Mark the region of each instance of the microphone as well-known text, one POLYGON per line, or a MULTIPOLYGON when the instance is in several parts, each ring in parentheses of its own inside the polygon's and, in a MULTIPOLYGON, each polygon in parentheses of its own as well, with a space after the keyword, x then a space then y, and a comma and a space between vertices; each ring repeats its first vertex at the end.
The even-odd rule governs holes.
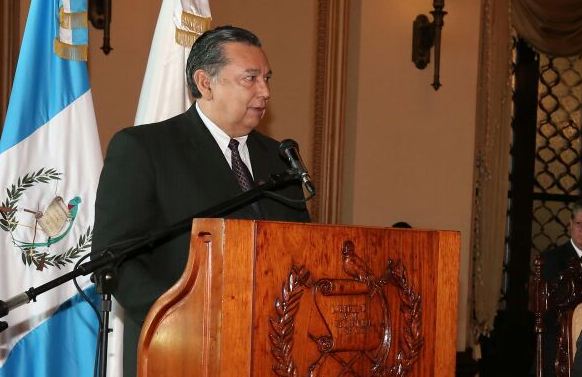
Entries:
POLYGON ((311 195, 315 195, 315 188, 307 171, 299 153, 299 148, 297 142, 291 139, 286 139, 281 142, 279 147, 281 155, 287 160, 288 160, 291 167, 299 176, 305 188, 311 195))

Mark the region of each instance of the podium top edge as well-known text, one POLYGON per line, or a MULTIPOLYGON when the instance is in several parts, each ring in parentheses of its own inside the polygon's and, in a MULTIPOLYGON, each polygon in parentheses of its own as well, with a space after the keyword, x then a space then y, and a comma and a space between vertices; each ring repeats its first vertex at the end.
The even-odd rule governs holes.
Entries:
POLYGON ((271 220, 241 219, 219 218, 194 218, 192 223, 202 221, 207 222, 207 221, 227 224, 244 223, 253 224, 257 226, 272 224, 281 224, 313 226, 318 227, 341 228, 351 228, 385 230, 408 232, 434 232, 447 234, 451 233, 456 234, 460 234, 460 230, 423 228, 403 228, 386 226, 374 225, 339 224, 316 223, 314 222, 305 223, 289 221, 271 220))

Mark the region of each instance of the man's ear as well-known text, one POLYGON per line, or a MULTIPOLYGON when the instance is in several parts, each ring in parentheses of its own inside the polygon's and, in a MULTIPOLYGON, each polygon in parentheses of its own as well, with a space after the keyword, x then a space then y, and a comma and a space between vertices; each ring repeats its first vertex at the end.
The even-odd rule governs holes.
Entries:
POLYGON ((201 94, 204 99, 208 100, 212 99, 211 78, 206 71, 201 69, 197 69, 193 74, 193 80, 201 94))

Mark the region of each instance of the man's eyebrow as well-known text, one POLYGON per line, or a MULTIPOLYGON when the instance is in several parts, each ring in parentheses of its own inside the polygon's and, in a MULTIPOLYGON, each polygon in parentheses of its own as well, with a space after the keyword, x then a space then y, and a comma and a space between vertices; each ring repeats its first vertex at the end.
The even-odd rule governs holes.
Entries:
MULTIPOLYGON (((245 70, 245 73, 256 74, 260 74, 261 70, 259 69, 250 68, 245 70)), ((266 75, 270 75, 269 76, 273 74, 272 70, 269 70, 266 75)))

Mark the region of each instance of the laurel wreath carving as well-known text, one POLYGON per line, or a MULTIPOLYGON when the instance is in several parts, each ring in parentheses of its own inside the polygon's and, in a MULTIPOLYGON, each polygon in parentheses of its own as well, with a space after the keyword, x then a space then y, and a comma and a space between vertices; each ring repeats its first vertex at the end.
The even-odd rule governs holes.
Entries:
MULTIPOLYGON (((379 287, 390 284, 398 288, 404 324, 399 341, 400 350, 395 357, 395 362, 389 369, 379 368, 374 371, 374 376, 403 377, 407 375, 418 358, 424 342, 421 326, 421 297, 409 285, 405 268, 400 261, 395 262, 389 259, 384 273, 377 283, 379 287)), ((273 332, 269 335, 272 346, 271 352, 276 362, 272 369, 278 377, 297 377, 297 370, 292 355, 295 316, 299 308, 299 303, 305 288, 314 285, 310 280, 309 271, 303 266, 293 266, 285 283, 282 288, 282 297, 275 300, 276 318, 271 318, 270 321, 273 332)))
POLYGON ((401 300, 402 310, 405 325, 402 329, 402 334, 399 340, 400 350, 397 354, 395 360, 395 365, 389 370, 389 376, 400 377, 407 375, 416 360, 418 359, 420 350, 424 342, 421 329, 421 299, 420 295, 413 291, 408 283, 406 270, 399 260, 396 264, 390 258, 385 272, 381 279, 382 282, 389 282, 399 288, 399 296, 401 300))
MULTIPOLYGON (((32 186, 36 183, 47 183, 53 180, 60 180, 63 173, 61 173, 52 168, 48 169, 42 168, 36 172, 28 173, 22 177, 19 177, 17 183, 12 185, 6 189, 7 193, 7 199, 0 205, 7 208, 16 210, 16 206, 24 191, 32 186)), ((18 222, 16 218, 16 211, 10 211, 12 212, 1 213, 0 224, 0 229, 10 232, 14 231, 18 225, 18 222)))
POLYGON ((282 291, 282 297, 275 300, 275 307, 277 314, 277 318, 271 318, 270 321, 273 332, 269 335, 272 346, 271 352, 276 362, 273 369, 277 376, 286 377, 297 376, 297 371, 292 357, 293 339, 295 316, 299 308, 299 303, 304 291, 303 287, 309 287, 309 272, 302 266, 293 266, 289 274, 287 281, 283 284, 282 291))
POLYGON ((53 255, 49 254, 46 252, 37 252, 34 247, 26 248, 21 255, 23 263, 29 266, 33 264, 35 265, 37 269, 41 270, 48 266, 49 267, 55 267, 60 269, 80 257, 89 250, 92 244, 92 237, 93 233, 91 227, 88 227, 87 231, 79 237, 77 245, 66 250, 65 252, 53 255))

